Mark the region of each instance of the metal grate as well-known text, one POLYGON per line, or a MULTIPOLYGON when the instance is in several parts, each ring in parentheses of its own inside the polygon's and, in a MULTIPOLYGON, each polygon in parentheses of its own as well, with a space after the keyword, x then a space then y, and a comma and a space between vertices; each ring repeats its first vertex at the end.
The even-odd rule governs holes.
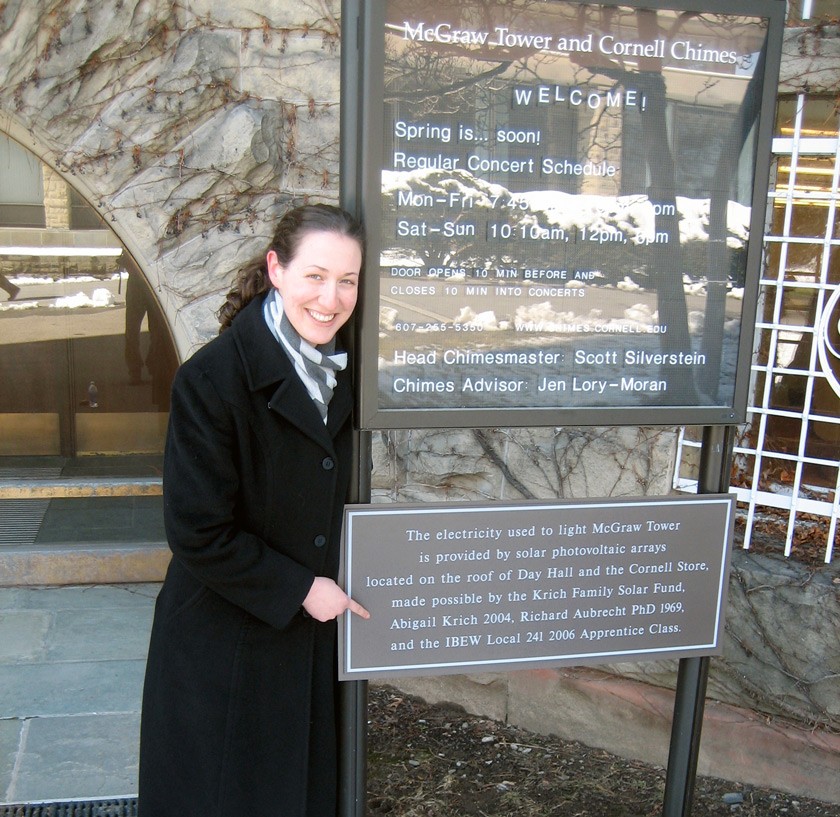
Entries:
MULTIPOLYGON (((7 499, 0 496, 0 547, 33 546, 36 540, 49 504, 49 498, 23 499, 18 498, 7 499)), ((61 475, 62 467, 52 466, 42 466, 14 467, 0 466, 0 481, 9 480, 20 486, 25 486, 30 483, 45 479, 58 479, 61 475)))
POLYGON ((58 802, 34 804, 16 804, 0 805, 0 817, 137 817, 137 798, 132 798, 93 801, 67 802, 58 802))
POLYGON ((36 540, 50 501, 45 499, 22 500, 17 499, 0 501, 0 547, 29 546, 33 545, 36 540))
POLYGON ((13 479, 17 480, 38 479, 54 479, 61 476, 62 468, 52 466, 30 467, 23 468, 15 467, 0 466, 0 479, 13 479))

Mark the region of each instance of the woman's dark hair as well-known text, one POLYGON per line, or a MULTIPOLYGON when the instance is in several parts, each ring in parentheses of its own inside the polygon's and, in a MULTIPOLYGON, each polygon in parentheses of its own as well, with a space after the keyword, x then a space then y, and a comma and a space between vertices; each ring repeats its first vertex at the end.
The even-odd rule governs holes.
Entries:
POLYGON ((266 251, 254 259, 239 271, 225 302, 218 312, 221 332, 228 328, 236 315, 252 300, 268 292, 272 286, 268 277, 266 254, 274 249, 281 265, 287 265, 294 257, 304 236, 313 232, 332 232, 354 239, 364 251, 364 232, 360 223, 351 215, 343 209, 326 204, 301 205, 289 211, 281 219, 276 228, 271 242, 266 251))

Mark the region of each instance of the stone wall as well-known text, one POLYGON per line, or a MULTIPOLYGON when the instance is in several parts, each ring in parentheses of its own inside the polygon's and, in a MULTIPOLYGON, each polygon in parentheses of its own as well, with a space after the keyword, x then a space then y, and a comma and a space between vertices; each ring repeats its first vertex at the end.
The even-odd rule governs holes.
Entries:
POLYGON ((61 229, 70 229, 70 191, 68 186, 61 175, 48 166, 43 166, 43 179, 45 222, 46 228, 61 229))
MULTIPOLYGON (((793 722, 840 732, 840 699, 837 670, 840 666, 840 605, 838 601, 840 568, 807 566, 779 555, 755 554, 738 548, 733 552, 725 630, 723 656, 712 660, 708 694, 717 700, 752 709, 793 722)), ((624 676, 667 687, 675 686, 676 670, 675 662, 651 662, 637 665, 618 664, 611 668, 624 676)))
POLYGON ((668 494, 672 484, 676 435, 675 429, 627 428, 544 428, 381 432, 375 435, 372 492, 373 501, 420 502, 424 501, 503 500, 658 495, 668 494))
POLYGON ((818 22, 811 26, 786 29, 784 39, 779 81, 779 93, 793 93, 826 94, 835 97, 840 83, 840 27, 835 9, 834 21, 828 22, 818 22))
POLYGON ((266 245, 275 216, 293 199, 337 199, 340 30, 338 0, 267 0, 261 3, 202 0, 184 4, 153 0, 11 0, 0 5, 0 126, 70 180, 109 222, 153 285, 172 326, 179 350, 184 357, 216 331, 214 313, 235 269, 266 245))

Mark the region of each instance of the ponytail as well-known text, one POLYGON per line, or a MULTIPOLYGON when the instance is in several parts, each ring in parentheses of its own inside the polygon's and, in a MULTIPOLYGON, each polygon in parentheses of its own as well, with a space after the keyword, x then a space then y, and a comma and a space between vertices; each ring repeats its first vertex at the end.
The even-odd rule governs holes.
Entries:
POLYGON ((234 318, 250 301, 261 296, 269 291, 271 285, 268 276, 266 259, 264 255, 254 259, 238 273, 232 289, 228 292, 225 302, 217 313, 220 325, 219 333, 229 328, 234 318))

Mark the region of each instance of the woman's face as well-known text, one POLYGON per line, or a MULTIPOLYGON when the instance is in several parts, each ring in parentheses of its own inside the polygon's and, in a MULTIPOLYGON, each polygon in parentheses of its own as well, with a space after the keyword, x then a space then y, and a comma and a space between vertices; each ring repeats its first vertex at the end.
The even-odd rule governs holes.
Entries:
POLYGON ((267 253, 267 264, 270 281, 282 296, 284 312, 294 328, 303 339, 316 346, 324 344, 332 340, 341 326, 347 322, 356 304, 362 256, 361 247, 355 239, 330 231, 312 231, 304 235, 295 254, 287 265, 282 266, 274 250, 267 253))

